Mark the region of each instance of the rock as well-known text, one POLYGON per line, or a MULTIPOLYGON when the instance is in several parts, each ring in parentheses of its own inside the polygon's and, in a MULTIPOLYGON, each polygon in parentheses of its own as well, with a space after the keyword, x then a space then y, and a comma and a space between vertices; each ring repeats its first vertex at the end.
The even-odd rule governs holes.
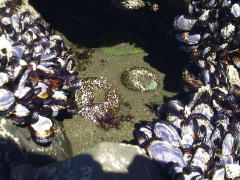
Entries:
MULTIPOLYGON (((110 2, 114 4, 117 7, 124 10, 137 10, 144 7, 148 6, 151 7, 151 3, 149 1, 145 0, 110 0, 110 2)), ((179 8, 182 7, 186 8, 188 3, 189 3, 189 0, 169 0, 167 1, 162 1, 164 2, 158 1, 160 2, 156 1, 157 4, 166 4, 171 6, 175 6, 179 8)))
POLYGON ((110 0, 115 6, 120 8, 124 10, 135 10, 145 7, 146 5, 144 1, 145 0, 110 0))
POLYGON ((159 168, 155 165, 153 161, 146 156, 145 151, 137 146, 124 144, 112 143, 108 142, 104 142, 91 149, 85 153, 77 156, 65 161, 52 163, 46 166, 39 168, 35 168, 28 165, 24 165, 11 169, 10 180, 23 180, 52 179, 59 179, 63 180, 68 179, 74 180, 85 179, 90 180, 99 179, 97 180, 106 179, 113 179, 118 180, 125 179, 162 179, 162 176, 160 175, 159 168))
POLYGON ((9 158, 10 164, 11 162, 24 163, 22 162, 31 164, 35 166, 40 166, 45 165, 50 162, 58 160, 65 160, 71 156, 71 149, 69 145, 69 142, 64 133, 62 132, 58 122, 55 122, 54 127, 55 135, 53 141, 50 146, 46 147, 42 147, 38 145, 33 141, 29 132, 26 128, 18 127, 14 125, 12 119, 2 118, 0 120, 0 152, 6 154, 9 158))

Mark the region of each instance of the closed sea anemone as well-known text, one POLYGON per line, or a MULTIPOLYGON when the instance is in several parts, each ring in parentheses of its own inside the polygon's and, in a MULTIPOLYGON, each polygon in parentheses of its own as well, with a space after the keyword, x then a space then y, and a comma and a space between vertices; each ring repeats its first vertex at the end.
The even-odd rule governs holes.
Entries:
POLYGON ((119 110, 120 108, 120 104, 121 100, 119 91, 116 89, 114 87, 106 78, 102 77, 87 77, 89 78, 82 79, 80 83, 80 87, 76 92, 75 96, 79 110, 78 111, 79 114, 83 117, 94 122, 99 122, 100 126, 104 128, 104 129, 108 129, 110 127, 117 127, 118 125, 119 124, 114 121, 114 117, 119 110))
POLYGON ((122 82, 126 87, 132 90, 143 92, 146 92, 151 91, 156 89, 158 85, 158 81, 155 74, 147 69, 142 67, 132 67, 134 68, 130 68, 123 72, 122 77, 121 75, 122 82))

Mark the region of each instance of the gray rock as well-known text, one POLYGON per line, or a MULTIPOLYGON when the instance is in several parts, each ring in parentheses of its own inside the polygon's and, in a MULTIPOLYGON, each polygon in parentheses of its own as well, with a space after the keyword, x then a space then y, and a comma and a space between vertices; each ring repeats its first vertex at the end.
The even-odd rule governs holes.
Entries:
POLYGON ((76 180, 90 180, 113 179, 118 180, 125 179, 135 179, 139 180, 144 179, 162 179, 159 169, 154 163, 154 162, 147 157, 144 150, 136 146, 123 144, 113 143, 104 142, 96 146, 85 153, 77 156, 65 161, 52 163, 46 166, 39 168, 35 168, 31 166, 27 165, 23 165, 12 169, 10 177, 11 180, 36 180, 41 179, 50 180, 76 180))
POLYGON ((9 162, 24 163, 22 162, 31 164, 35 166, 40 166, 45 165, 50 162, 58 160, 63 160, 68 159, 71 155, 71 149, 69 145, 68 140, 63 132, 62 132, 58 122, 55 122, 54 128, 55 134, 53 141, 49 147, 43 147, 38 145, 31 139, 31 135, 27 129, 28 128, 18 127, 12 123, 14 122, 10 119, 4 118, 0 118, 0 152, 3 153, 9 157, 9 162))
MULTIPOLYGON (((124 10, 135 10, 148 6, 150 6, 150 1, 146 0, 111 0, 109 1, 117 7, 124 10)), ((179 8, 186 8, 188 3, 189 3, 189 0, 167 0, 169 1, 164 1, 164 3, 171 6, 175 6, 179 8)), ((156 3, 158 3, 157 0, 156 3)))

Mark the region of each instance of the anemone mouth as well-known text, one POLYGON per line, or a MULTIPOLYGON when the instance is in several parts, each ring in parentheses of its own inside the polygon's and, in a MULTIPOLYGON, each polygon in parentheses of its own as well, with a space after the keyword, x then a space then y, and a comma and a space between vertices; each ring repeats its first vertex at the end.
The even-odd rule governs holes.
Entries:
POLYGON ((129 32, 111 32, 104 36, 101 41, 101 49, 104 53, 115 56, 121 56, 134 54, 145 53, 144 48, 146 45, 146 44, 142 38, 136 34, 129 32), (123 39, 127 39, 127 41, 126 41, 123 39))

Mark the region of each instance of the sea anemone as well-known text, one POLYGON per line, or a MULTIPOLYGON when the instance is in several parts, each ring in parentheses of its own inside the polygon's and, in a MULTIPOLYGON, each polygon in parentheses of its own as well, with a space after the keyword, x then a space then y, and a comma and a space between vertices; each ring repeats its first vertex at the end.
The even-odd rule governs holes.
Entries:
POLYGON ((158 81, 155 74, 149 70, 145 68, 141 67, 132 67, 134 68, 130 68, 123 72, 122 77, 121 75, 122 82, 127 88, 138 91, 143 92, 151 91, 156 89, 158 85, 158 81))
MULTIPOLYGON (((108 124, 110 126, 117 126, 116 122, 114 122, 114 117, 119 110, 121 101, 120 94, 106 78, 100 77, 87 77, 89 78, 82 79, 80 83, 80 87, 76 92, 75 96, 77 104, 79 109, 78 112, 81 116, 94 122, 99 122, 102 127, 108 124)), ((105 128, 103 129, 109 129, 107 128, 103 127, 105 128)))

